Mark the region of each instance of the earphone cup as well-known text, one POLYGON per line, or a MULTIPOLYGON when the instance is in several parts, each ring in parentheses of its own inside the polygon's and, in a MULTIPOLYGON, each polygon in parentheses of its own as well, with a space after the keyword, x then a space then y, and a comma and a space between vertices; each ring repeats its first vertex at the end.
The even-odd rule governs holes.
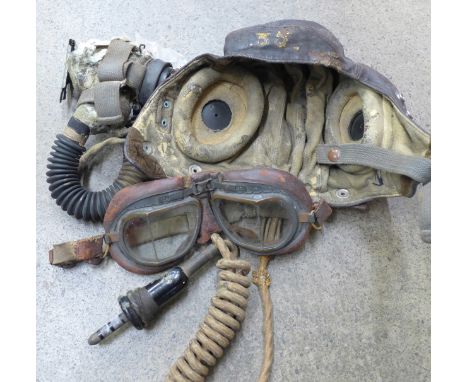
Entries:
POLYGON ((262 119, 264 106, 264 97, 262 87, 258 79, 248 71, 240 67, 229 67, 221 71, 206 67, 198 71, 183 85, 174 105, 173 125, 174 135, 178 148, 187 156, 200 162, 209 163, 216 163, 235 156, 248 143, 259 127, 262 119))
MULTIPOLYGON (((359 83, 353 80, 344 80, 337 87, 332 94, 327 105, 324 138, 325 143, 330 144, 363 143, 386 148, 391 147, 392 137, 392 129, 387 117, 391 115, 391 108, 381 95, 359 83)), ((344 171, 351 173, 364 173, 372 170, 370 168, 356 165, 341 165, 340 168, 344 171)))

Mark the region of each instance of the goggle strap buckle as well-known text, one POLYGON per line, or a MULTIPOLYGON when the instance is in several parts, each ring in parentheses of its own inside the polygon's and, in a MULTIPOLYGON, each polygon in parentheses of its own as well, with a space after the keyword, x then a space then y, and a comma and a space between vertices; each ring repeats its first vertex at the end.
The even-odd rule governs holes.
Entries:
POLYGON ((200 180, 193 180, 192 187, 191 191, 193 195, 197 196, 202 194, 205 193, 215 190, 216 186, 215 184, 216 176, 212 177, 210 177, 206 179, 200 180))
POLYGON ((332 213, 332 209, 329 205, 325 200, 321 199, 319 202, 314 204, 312 211, 308 212, 301 211, 298 215, 298 219, 300 223, 309 223, 315 227, 319 227, 329 218, 332 213))

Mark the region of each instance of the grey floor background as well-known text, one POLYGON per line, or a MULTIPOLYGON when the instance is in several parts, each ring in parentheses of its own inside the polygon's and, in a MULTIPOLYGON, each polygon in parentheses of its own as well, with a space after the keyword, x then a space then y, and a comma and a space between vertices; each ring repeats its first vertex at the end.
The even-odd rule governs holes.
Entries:
MULTIPOLYGON (((99 267, 83 265, 65 271, 48 265, 47 253, 52 244, 100 233, 100 226, 78 221, 64 213, 49 196, 45 179, 46 160, 55 135, 62 131, 71 111, 58 103, 66 45, 69 37, 81 41, 91 38, 108 39, 116 35, 141 36, 177 50, 187 59, 204 52, 221 54, 225 35, 234 29, 282 18, 300 18, 314 20, 329 28, 343 42, 348 56, 372 66, 390 78, 406 97, 409 108, 422 126, 430 130, 430 1, 421 1, 270 1, 263 3, 248 1, 173 1, 53 1, 37 0, 37 381, 161 381, 174 360, 181 354, 205 313, 215 289, 216 272, 213 266, 204 270, 194 281, 188 293, 171 306, 151 330, 141 331, 130 329, 103 346, 89 347, 86 342, 88 335, 118 312, 116 298, 131 288, 145 284, 153 278, 132 275, 111 262, 99 267)), ((371 202, 369 211, 339 210, 322 232, 314 234, 301 252, 271 262, 270 271, 273 281, 271 289, 274 306, 276 350, 272 381, 430 381, 430 246, 420 242, 417 224, 417 200, 400 198, 371 202)), ((210 377, 211 381, 255 381, 261 360, 261 308, 256 290, 252 289, 247 318, 240 333, 210 377)), ((109 180, 115 173, 116 158, 98 171, 109 180)))

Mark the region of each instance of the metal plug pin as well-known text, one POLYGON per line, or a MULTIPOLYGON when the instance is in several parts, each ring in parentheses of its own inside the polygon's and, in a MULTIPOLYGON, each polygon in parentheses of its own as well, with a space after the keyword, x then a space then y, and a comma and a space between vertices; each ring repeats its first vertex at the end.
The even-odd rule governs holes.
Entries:
POLYGON ((88 338, 88 345, 96 345, 126 324, 128 321, 127 317, 123 312, 103 326, 88 338))
POLYGON ((172 268, 161 278, 155 280, 144 287, 129 291, 125 296, 119 297, 118 301, 122 312, 90 336, 88 340, 89 345, 96 345, 129 322, 137 329, 140 330, 148 326, 150 322, 156 318, 160 312, 161 307, 178 294, 185 288, 192 274, 214 257, 219 256, 219 252, 217 248, 214 244, 210 244, 198 253, 186 260, 178 266, 172 268))

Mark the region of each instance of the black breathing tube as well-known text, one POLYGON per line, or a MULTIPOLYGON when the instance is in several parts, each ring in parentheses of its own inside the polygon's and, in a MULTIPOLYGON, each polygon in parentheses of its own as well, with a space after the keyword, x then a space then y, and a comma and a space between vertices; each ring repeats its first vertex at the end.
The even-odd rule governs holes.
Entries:
POLYGON ((52 197, 63 210, 79 219, 96 222, 103 220, 107 208, 113 196, 121 189, 127 186, 142 182, 148 178, 144 174, 125 159, 117 177, 111 185, 100 191, 91 191, 85 188, 82 182, 82 175, 79 170, 80 158, 86 150, 84 146, 89 133, 89 127, 72 117, 68 125, 68 130, 74 138, 61 134, 57 135, 48 160, 47 182, 50 184, 49 188, 52 197))

